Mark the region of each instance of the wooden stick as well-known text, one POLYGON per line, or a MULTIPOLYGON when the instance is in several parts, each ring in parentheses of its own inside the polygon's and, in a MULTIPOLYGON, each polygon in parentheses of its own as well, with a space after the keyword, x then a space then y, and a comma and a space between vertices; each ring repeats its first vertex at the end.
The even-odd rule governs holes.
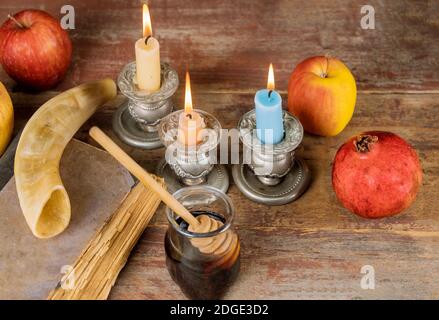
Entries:
POLYGON ((162 201, 178 215, 193 227, 197 227, 199 223, 197 219, 179 202, 164 188, 159 184, 138 164, 116 144, 101 130, 97 127, 92 127, 89 132, 90 136, 95 140, 128 170, 146 186, 156 193, 162 201))

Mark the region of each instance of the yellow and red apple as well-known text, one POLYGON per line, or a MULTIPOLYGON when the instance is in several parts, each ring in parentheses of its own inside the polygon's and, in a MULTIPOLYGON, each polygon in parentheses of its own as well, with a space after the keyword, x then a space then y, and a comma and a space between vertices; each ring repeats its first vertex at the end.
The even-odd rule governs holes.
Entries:
POLYGON ((315 56, 307 59, 298 64, 291 75, 288 87, 288 107, 290 112, 299 118, 305 130, 310 133, 323 136, 335 136, 344 129, 351 119, 354 111, 356 100, 356 83, 352 74, 345 64, 338 59, 322 56, 315 56))

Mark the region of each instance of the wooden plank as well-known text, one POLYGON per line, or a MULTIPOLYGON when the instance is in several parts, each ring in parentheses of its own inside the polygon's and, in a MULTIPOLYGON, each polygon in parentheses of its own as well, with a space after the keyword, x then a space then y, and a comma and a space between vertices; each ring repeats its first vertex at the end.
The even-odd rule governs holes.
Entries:
MULTIPOLYGON (((439 131, 437 107, 438 95, 427 94, 360 94, 356 113, 349 127, 339 137, 325 138, 306 135, 302 153, 313 172, 313 182, 307 193, 294 203, 278 207, 271 207, 250 202, 233 185, 228 193, 232 198, 237 210, 236 225, 242 241, 242 269, 239 281, 233 288, 227 298, 313 298, 344 298, 349 299, 372 298, 439 298, 439 282, 428 275, 438 271, 439 225, 437 217, 439 147, 439 131), (354 216, 341 207, 332 191, 330 176, 332 159, 339 145, 348 137, 361 131, 375 128, 397 132, 410 141, 419 152, 424 170, 424 182, 415 204, 402 215, 384 220, 367 220, 354 216), (375 267, 377 281, 375 290, 364 290, 360 288, 361 267, 367 264, 375 267)), ((152 221, 113 290, 111 298, 116 299, 143 298, 147 299, 180 298, 184 297, 166 272, 163 239, 166 228, 166 220, 162 208, 152 221)), ((209 111, 218 114, 226 127, 234 127, 234 121, 246 110, 250 95, 205 94, 198 97, 201 102, 210 102, 209 111), (241 107, 236 112, 235 104, 241 107)), ((134 153, 145 162, 149 159, 156 164, 157 152, 136 152, 134 153)))
MULTIPOLYGON (((437 113, 439 92, 435 93, 379 93, 359 92, 353 117, 348 127, 357 126, 370 127, 374 126, 389 127, 414 127, 439 128, 439 113, 437 113)), ((242 115, 253 108, 254 92, 244 93, 226 92, 218 93, 206 92, 204 87, 193 88, 193 101, 195 107, 211 113, 220 119, 223 128, 234 128, 242 115)), ((20 92, 12 92, 11 95, 16 113, 19 119, 26 119, 44 103, 60 92, 49 91, 37 95, 20 92)), ((99 119, 105 119, 111 116, 125 98, 120 93, 117 98, 100 109, 93 118, 99 119)), ((183 90, 181 87, 174 96, 175 108, 180 110, 183 106, 184 96, 183 90)), ((287 93, 282 93, 284 109, 287 109, 287 93)), ((111 127, 111 121, 105 125, 111 127)), ((325 138, 330 140, 335 138, 325 138)))
MULTIPOLYGON (((153 29, 161 44, 161 60, 170 62, 182 77, 186 68, 190 68, 194 89, 199 84, 206 85, 209 91, 256 89, 265 86, 268 63, 273 62, 275 66, 276 82, 279 89, 286 90, 289 76, 295 65, 306 57, 325 54, 340 58, 349 66, 356 78, 360 89, 393 90, 437 90, 439 84, 438 65, 439 47, 435 46, 439 33, 435 13, 439 11, 439 1, 386 1, 372 0, 367 3, 373 5, 376 13, 376 30, 364 30, 360 27, 361 9, 365 2, 360 0, 342 1, 328 1, 316 0, 300 1, 278 0, 274 1, 254 0, 228 1, 216 0, 198 1, 183 0, 149 1, 152 12, 153 29)), ((116 78, 123 65, 134 59, 134 42, 141 36, 141 1, 97 0, 85 1, 73 0, 68 3, 75 7, 76 17, 76 30, 69 30, 74 46, 74 56, 72 65, 64 82, 59 86, 60 90, 86 81, 107 76, 116 78)), ((41 8, 60 18, 60 8, 67 3, 62 0, 16 0, 1 2, 0 7, 0 17, 27 8, 41 8)), ((1 73, 0 78, 12 86, 12 81, 1 73)))
MULTIPOLYGON (((243 267, 239 281, 230 293, 229 298, 354 298, 438 298, 438 283, 428 277, 431 272, 437 272, 438 226, 437 218, 439 141, 438 136, 437 107, 438 95, 427 94, 401 95, 361 94, 354 118, 348 128, 338 137, 333 138, 305 137, 303 153, 313 172, 313 183, 307 193, 297 202, 281 207, 269 207, 250 202, 232 185, 229 193, 238 209, 237 224, 243 244, 243 267), (349 213, 338 204, 330 187, 330 163, 337 148, 347 137, 360 131, 374 128, 391 130, 399 133, 410 141, 420 153, 425 176, 422 190, 413 206, 403 215, 385 220, 371 221, 355 217, 349 213), (365 291, 359 288, 360 275, 359 270, 363 264, 372 264, 377 270, 377 290, 365 291), (270 258, 264 257, 269 252, 270 258)), ((115 299, 126 298, 182 298, 181 293, 169 277, 164 265, 163 236, 167 225, 162 210, 154 219, 116 285, 111 297, 115 299)), ((207 110, 218 115, 226 127, 233 127, 235 120, 248 109, 247 104, 252 95, 241 95, 203 94, 198 97, 199 101, 210 106, 207 110), (235 105, 240 105, 239 110, 235 111, 235 105)), ((134 157, 152 170, 164 151, 143 151, 124 146, 134 157)), ((111 114, 113 105, 95 116, 78 135, 84 140, 88 140, 86 133, 87 127, 92 124, 97 124, 111 131, 111 114)), ((19 103, 18 112, 35 109, 19 103)))
MULTIPOLYGON (((327 228, 353 230, 359 229, 372 230, 387 230, 395 234, 407 234, 421 232, 439 232, 439 223, 437 216, 437 200, 439 196, 439 116, 438 109, 439 94, 370 94, 360 93, 353 119, 348 126, 339 136, 327 138, 319 137, 306 134, 299 154, 306 159, 312 173, 312 184, 306 194, 296 202, 281 207, 271 207, 260 204, 253 203, 245 198, 234 185, 229 191, 240 214, 238 218, 239 224, 250 228, 262 225, 272 227, 297 227, 307 223, 310 232, 316 229, 327 228), (370 129, 388 130, 397 133, 409 141, 418 151, 424 171, 424 179, 422 188, 414 205, 402 215, 384 220, 365 220, 352 215, 340 206, 332 190, 331 183, 331 162, 339 146, 351 136, 370 129)), ((233 128, 242 114, 251 109, 252 94, 230 94, 196 93, 193 102, 218 117, 225 128, 233 128)), ((118 141, 111 129, 111 117, 114 110, 123 98, 119 97, 115 102, 100 111, 80 130, 76 137, 92 144, 97 145, 88 135, 89 126, 97 124, 118 141)), ((127 146, 120 142, 121 146, 150 171, 153 172, 157 163, 164 156, 164 150, 145 151, 127 146)), ((27 115, 29 110, 34 110, 34 100, 23 94, 14 94, 13 99, 17 102, 15 106, 20 119, 22 111, 27 115)), ((183 92, 178 92, 177 97, 177 104, 182 106, 183 92)), ((153 219, 152 223, 165 224, 165 219, 162 214, 158 220, 153 219)), ((44 101, 50 97, 42 97, 44 101)))
MULTIPOLYGON (((439 298, 439 282, 428 275, 438 273, 439 225, 437 217, 437 200, 439 196, 439 119, 438 108, 439 94, 374 94, 360 93, 355 114, 350 124, 341 135, 331 138, 324 138, 306 135, 301 152, 311 167, 313 178, 312 186, 303 197, 294 203, 279 207, 270 207, 249 201, 233 185, 229 191, 238 212, 236 222, 243 246, 242 255, 242 269, 239 281, 226 298, 439 298), (410 141, 419 152, 424 170, 424 182, 416 203, 402 215, 384 220, 365 220, 352 215, 339 205, 332 190, 330 176, 332 159, 339 145, 351 135, 367 129, 382 129, 397 132, 410 141), (360 269, 365 263, 374 266, 377 273, 377 290, 362 290, 359 283, 361 278, 360 269)), ((184 298, 167 273, 163 245, 166 222, 163 209, 154 217, 112 291, 111 299, 145 299, 184 298)), ((252 94, 209 94, 202 91, 194 94, 194 102, 219 117, 224 127, 233 128, 241 115, 251 108, 252 94)), ((111 115, 121 98, 103 109, 77 134, 82 140, 92 142, 87 136, 87 128, 96 123, 111 133, 111 115)), ((151 171, 163 154, 163 150, 153 151, 144 151, 131 148, 122 144, 125 149, 151 171)), ((52 94, 31 98, 24 94, 13 94, 18 114, 33 112, 36 104, 47 100, 52 94)), ((177 95, 177 104, 181 105, 183 95, 181 91, 177 95)))
MULTIPOLYGON (((232 299, 383 299, 438 299, 439 278, 432 276, 439 272, 439 240, 437 235, 420 236, 391 234, 385 231, 355 232, 348 230, 317 230, 309 232, 302 228, 292 228, 248 227, 240 226, 238 230, 242 246, 242 266, 238 280, 225 298, 232 299), (359 272, 364 265, 374 266, 376 279, 374 291, 361 289, 360 282, 363 275, 359 272)), ((178 287, 171 279, 166 269, 163 242, 165 226, 150 226, 133 252, 126 267, 122 272, 110 296, 113 299, 179 299, 184 298, 178 287)))

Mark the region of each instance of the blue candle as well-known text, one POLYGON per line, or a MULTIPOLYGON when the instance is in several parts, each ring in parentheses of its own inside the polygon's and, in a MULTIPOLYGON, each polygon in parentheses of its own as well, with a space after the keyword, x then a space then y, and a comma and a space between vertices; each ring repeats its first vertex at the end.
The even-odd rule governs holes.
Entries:
POLYGON ((284 134, 283 116, 282 107, 282 99, 279 93, 274 90, 274 75, 271 63, 270 66, 267 89, 259 90, 255 96, 256 120, 257 137, 263 144, 276 144, 282 141, 284 134))

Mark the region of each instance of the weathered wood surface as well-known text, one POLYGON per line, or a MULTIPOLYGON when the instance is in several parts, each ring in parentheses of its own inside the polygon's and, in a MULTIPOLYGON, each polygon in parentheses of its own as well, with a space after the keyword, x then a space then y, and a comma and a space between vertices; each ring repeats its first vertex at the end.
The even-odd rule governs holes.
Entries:
MULTIPOLYGON (((363 30, 360 25, 362 0, 344 1, 309 0, 305 1, 277 0, 272 1, 254 0, 212 0, 206 1, 184 0, 150 0, 153 30, 161 45, 161 60, 170 62, 183 75, 186 67, 190 68, 195 89, 200 82, 213 91, 230 89, 234 90, 259 88, 264 85, 269 62, 274 62, 278 88, 285 89, 293 67, 304 58, 314 55, 327 54, 339 57, 350 67, 361 89, 383 90, 422 89, 437 89, 439 78, 437 73, 439 52, 438 39, 439 17, 439 1, 385 1, 371 0, 366 3, 374 6, 376 13, 376 30, 363 30)), ((67 79, 60 87, 64 89, 91 79, 106 76, 116 77, 122 66, 134 58, 134 42, 142 35, 141 0, 101 0, 73 1, 55 0, 3 0, 0 5, 0 17, 6 18, 8 13, 31 7, 43 9, 59 17, 61 7, 66 4, 74 5, 76 14, 76 29, 70 31, 74 46, 74 60, 67 79)))
MULTIPOLYGON (((439 298, 439 202, 439 48, 436 44, 439 34, 438 1, 368 1, 376 8, 376 30, 362 30, 359 25, 361 1, 183 1, 171 0, 166 1, 151 1, 154 29, 161 42, 163 59, 172 63, 182 76, 187 65, 191 70, 194 105, 218 116, 224 128, 234 128, 241 115, 251 109, 254 91, 264 86, 268 62, 275 62, 277 83, 285 100, 288 77, 295 64, 307 56, 327 53, 342 58, 352 70, 358 81, 359 93, 354 117, 347 128, 337 137, 327 138, 306 135, 300 152, 312 170, 312 184, 307 193, 296 202, 284 206, 270 207, 249 202, 233 184, 229 191, 237 210, 236 226, 242 241, 242 270, 238 282, 226 298, 439 298), (424 172, 423 186, 414 205, 400 216, 382 220, 365 220, 352 215, 340 206, 331 188, 331 162, 338 147, 350 136, 368 129, 390 130, 407 139, 418 151, 424 172), (364 290, 360 288, 362 265, 373 265, 376 272, 376 290, 364 290)), ((23 93, 6 75, 0 73, 0 78, 13 93, 17 125, 26 121, 39 105, 61 90, 84 81, 105 76, 116 77, 122 66, 134 57, 133 43, 140 33, 140 1, 71 1, 77 12, 77 29, 71 32, 75 48, 74 63, 64 82, 54 91, 38 94, 23 93)), ((121 274, 111 295, 112 299, 158 299, 183 297, 166 271, 163 239, 167 224, 162 210, 152 220, 121 274)), ((111 135, 111 116, 122 97, 99 111, 80 131, 76 137, 93 144, 86 132, 91 125, 98 125, 111 135)), ((58 13, 63 1, 8 1, 0 3, 0 16, 28 7, 41 7, 53 13, 58 13)), ((132 148, 119 142, 122 147, 151 171, 163 155, 163 150, 145 151, 132 148)), ((181 89, 176 94, 177 105, 182 107, 183 93, 181 89)))
MULTIPOLYGON (((236 223, 242 242, 242 270, 240 278, 228 297, 235 298, 439 298, 439 280, 432 275, 439 273, 439 219, 438 215, 439 181, 439 94, 402 94, 360 93, 354 117, 348 127, 338 137, 326 138, 306 135, 301 153, 311 168, 313 180, 309 191, 296 202, 284 206, 272 207, 249 202, 233 184, 229 191, 238 212, 236 223), (352 135, 370 129, 381 129, 396 132, 413 144, 420 156, 424 172, 424 183, 415 204, 402 215, 384 220, 365 220, 352 215, 339 205, 331 188, 331 162, 339 145, 352 135), (367 264, 375 266, 378 287, 374 290, 360 289, 361 267, 367 264)), ((113 299, 182 298, 181 293, 169 277, 165 265, 163 239, 166 228, 166 220, 162 209, 152 220, 122 273, 111 295, 113 299)), ((233 128, 240 116, 251 108, 252 94, 222 93, 195 93, 194 102, 218 117, 226 128, 233 128)), ((97 124, 115 138, 111 130, 111 116, 122 96, 112 104, 107 106, 82 128, 77 137, 90 143, 95 144, 86 134, 90 125, 97 124)), ((149 151, 137 150, 119 143, 135 158, 152 171, 163 154, 163 150, 149 151)), ((20 114, 31 113, 40 102, 29 98, 28 94, 15 94, 16 109, 20 119, 25 118, 20 114)), ((50 97, 50 93, 38 97, 42 102, 50 97)), ((183 93, 179 91, 177 101, 181 102, 183 93)))

